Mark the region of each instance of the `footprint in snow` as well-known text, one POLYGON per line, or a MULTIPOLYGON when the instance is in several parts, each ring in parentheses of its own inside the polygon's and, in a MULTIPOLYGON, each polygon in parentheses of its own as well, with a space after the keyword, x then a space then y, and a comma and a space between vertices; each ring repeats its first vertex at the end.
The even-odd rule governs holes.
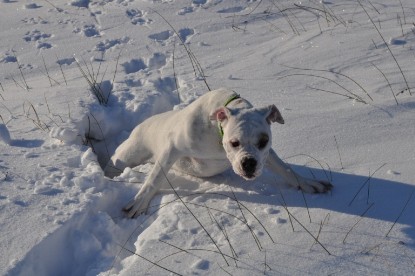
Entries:
POLYGON ((129 74, 131 73, 135 73, 141 70, 143 70, 147 68, 147 66, 144 62, 143 59, 133 59, 128 62, 126 62, 120 65, 124 68, 125 73, 129 74))
POLYGON ((130 41, 129 37, 122 37, 124 38, 116 39, 110 39, 112 40, 107 39, 98 43, 95 47, 94 50, 104 52, 107 50, 113 49, 120 45, 128 43, 129 39, 130 41))
POLYGON ((26 42, 32 42, 44 39, 49 38, 53 35, 49 34, 47 34, 40 31, 36 29, 28 32, 27 31, 23 38, 26 42))
POLYGON ((88 0, 72 0, 70 3, 70 5, 83 8, 88 8, 89 4, 90 1, 88 0))
POLYGON ((154 81, 151 81, 158 92, 169 93, 176 90, 176 82, 174 78, 172 77, 167 77, 163 78, 159 78, 154 81))
POLYGON ((183 15, 194 12, 194 8, 192 7, 185 7, 181 9, 176 13, 179 15, 183 15))
POLYGON ((152 23, 152 20, 147 18, 146 17, 146 13, 138 9, 128 9, 126 12, 127 17, 129 17, 131 21, 132 24, 137 25, 147 25, 152 23))
POLYGON ((68 66, 75 62, 75 58, 73 57, 69 57, 71 58, 65 58, 57 60, 57 63, 60 65, 66 65, 68 66))
POLYGON ((191 2, 195 5, 203 5, 207 3, 207 0, 194 0, 191 2))
POLYGON ((23 22, 26 24, 30 25, 45 24, 49 23, 48 21, 44 19, 39 17, 35 18, 33 17, 29 17, 31 18, 26 18, 22 19, 22 23, 23 22))
POLYGON ((154 53, 152 57, 148 59, 148 66, 150 70, 155 70, 163 68, 166 65, 167 61, 166 55, 162 53, 154 53))
POLYGON ((238 13, 244 10, 246 8, 241 6, 235 6, 237 7, 232 7, 219 10, 218 13, 238 13))
POLYGON ((208 270, 210 265, 210 262, 207 260, 202 259, 200 260, 199 260, 192 264, 192 268, 198 269, 201 270, 208 270))
POLYGON ((180 37, 183 42, 188 43, 191 37, 192 36, 193 36, 195 32, 194 33, 194 29, 188 28, 183 28, 178 31, 180 37))
MULTIPOLYGON (((149 35, 149 38, 158 42, 162 42, 166 41, 173 36, 174 33, 172 31, 168 30, 167 30, 157 33, 156 33, 149 35)), ((190 38, 190 37, 194 35, 194 29, 188 28, 185 28, 178 30, 178 34, 181 40, 186 43, 190 38)))
POLYGON ((17 62, 17 60, 16 56, 9 53, 6 53, 0 57, 0 63, 12 63, 17 62))
POLYGON ((142 58, 138 59, 133 59, 129 61, 122 64, 121 65, 124 69, 124 70, 127 74, 139 72, 139 71, 144 70, 148 68, 150 70, 155 70, 160 69, 166 65, 167 61, 167 60, 166 56, 162 53, 154 53, 153 56, 148 59, 147 64, 142 58))
MULTIPOLYGON (((23 5, 23 8, 26 9, 36 9, 41 7, 43 6, 40 6, 36 3, 27 3, 23 5)), ((11 1, 8 1, 5 3, 9 2, 11 1)))
POLYGON ((101 36, 101 33, 100 33, 95 25, 91 24, 92 25, 85 25, 81 28, 83 29, 77 28, 73 30, 74 33, 78 33, 86 37, 97 37, 101 36))
POLYGON ((168 40, 173 34, 173 32, 169 30, 166 30, 161 32, 149 35, 149 38, 158 42, 162 42, 168 40))
POLYGON ((52 48, 52 44, 51 44, 47 42, 45 42, 37 41, 36 44, 36 48, 39 49, 47 49, 52 48))
POLYGON ((44 40, 53 36, 51 34, 47 34, 35 29, 26 33, 23 38, 26 42, 31 43, 29 42, 34 42, 36 46, 36 48, 41 49, 48 49, 52 47, 52 44, 49 43, 45 41, 44 40))

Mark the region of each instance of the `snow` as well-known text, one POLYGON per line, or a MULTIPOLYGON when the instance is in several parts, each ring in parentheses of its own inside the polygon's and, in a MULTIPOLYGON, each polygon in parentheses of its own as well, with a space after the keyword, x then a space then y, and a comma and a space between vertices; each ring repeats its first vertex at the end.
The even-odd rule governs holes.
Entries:
POLYGON ((414 89, 415 4, 410 0, 391 1, 341 0, 337 1, 205 0, 183 1, 95 0, 17 1, 2 0, 0 4, 0 212, 0 275, 7 275, 282 275, 326 274, 411 275, 415 274, 415 208, 414 89), (211 89, 228 86, 259 107, 273 102, 281 111, 286 123, 272 126, 274 150, 302 175, 331 181, 335 187, 329 195, 305 195, 288 187, 276 176, 267 171, 254 182, 246 182, 231 171, 208 179, 200 179, 170 172, 167 177, 177 193, 167 186, 151 201, 148 213, 135 219, 125 219, 121 209, 136 193, 152 166, 148 164, 126 170, 114 180, 104 177, 102 169, 109 157, 135 126, 150 116, 169 110, 182 108, 208 90, 207 83, 211 89), (101 105, 94 92, 103 99, 101 105))

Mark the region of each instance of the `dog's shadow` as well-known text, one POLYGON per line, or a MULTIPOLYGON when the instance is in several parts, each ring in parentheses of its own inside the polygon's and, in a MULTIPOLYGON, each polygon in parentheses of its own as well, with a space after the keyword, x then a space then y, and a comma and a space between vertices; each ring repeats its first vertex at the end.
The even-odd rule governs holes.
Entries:
MULTIPOLYGON (((334 212, 352 215, 359 219, 364 213, 364 217, 384 221, 390 222, 391 228, 397 219, 399 224, 408 226, 402 230, 415 242, 415 220, 412 216, 415 212, 415 192, 412 198, 412 193, 415 189, 414 185, 372 177, 356 175, 340 172, 329 172, 313 168, 313 176, 320 180, 330 180, 334 187, 332 191, 326 194, 306 194, 302 196, 301 192, 287 185, 277 176, 266 170, 261 177, 254 181, 248 181, 244 180, 230 171, 214 177, 198 180, 185 176, 175 175, 171 182, 179 186, 179 194, 189 198, 204 180, 207 184, 198 195, 202 194, 206 197, 225 198, 237 199, 241 202, 268 205, 279 207, 286 204, 287 208, 296 207, 307 207, 311 210, 316 209, 326 210, 326 213, 334 212), (226 185, 229 187, 218 190, 210 184, 226 185)), ((310 168, 292 165, 294 170, 302 175, 310 175, 310 168)))

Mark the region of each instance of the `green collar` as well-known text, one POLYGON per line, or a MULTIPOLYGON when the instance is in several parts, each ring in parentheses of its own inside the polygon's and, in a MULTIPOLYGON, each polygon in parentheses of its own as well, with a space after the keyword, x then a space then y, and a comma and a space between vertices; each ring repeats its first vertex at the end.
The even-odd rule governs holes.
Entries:
MULTIPOLYGON (((231 96, 227 99, 227 100, 224 105, 224 107, 226 107, 233 101, 240 98, 240 95, 239 94, 235 94, 231 96)), ((220 122, 218 122, 218 126, 219 132, 220 137, 223 138, 224 134, 223 128, 220 122)))

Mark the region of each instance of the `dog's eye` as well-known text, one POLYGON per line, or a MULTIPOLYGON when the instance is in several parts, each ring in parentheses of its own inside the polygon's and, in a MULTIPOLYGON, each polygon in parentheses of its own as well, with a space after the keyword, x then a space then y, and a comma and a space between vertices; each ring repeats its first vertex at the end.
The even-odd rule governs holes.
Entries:
POLYGON ((233 140, 235 141, 231 141, 230 143, 233 148, 236 148, 240 146, 240 142, 237 140, 233 140))
POLYGON ((263 138, 262 136, 258 143, 258 145, 257 145, 259 149, 261 149, 265 148, 268 143, 269 139, 267 136, 264 136, 263 138))

